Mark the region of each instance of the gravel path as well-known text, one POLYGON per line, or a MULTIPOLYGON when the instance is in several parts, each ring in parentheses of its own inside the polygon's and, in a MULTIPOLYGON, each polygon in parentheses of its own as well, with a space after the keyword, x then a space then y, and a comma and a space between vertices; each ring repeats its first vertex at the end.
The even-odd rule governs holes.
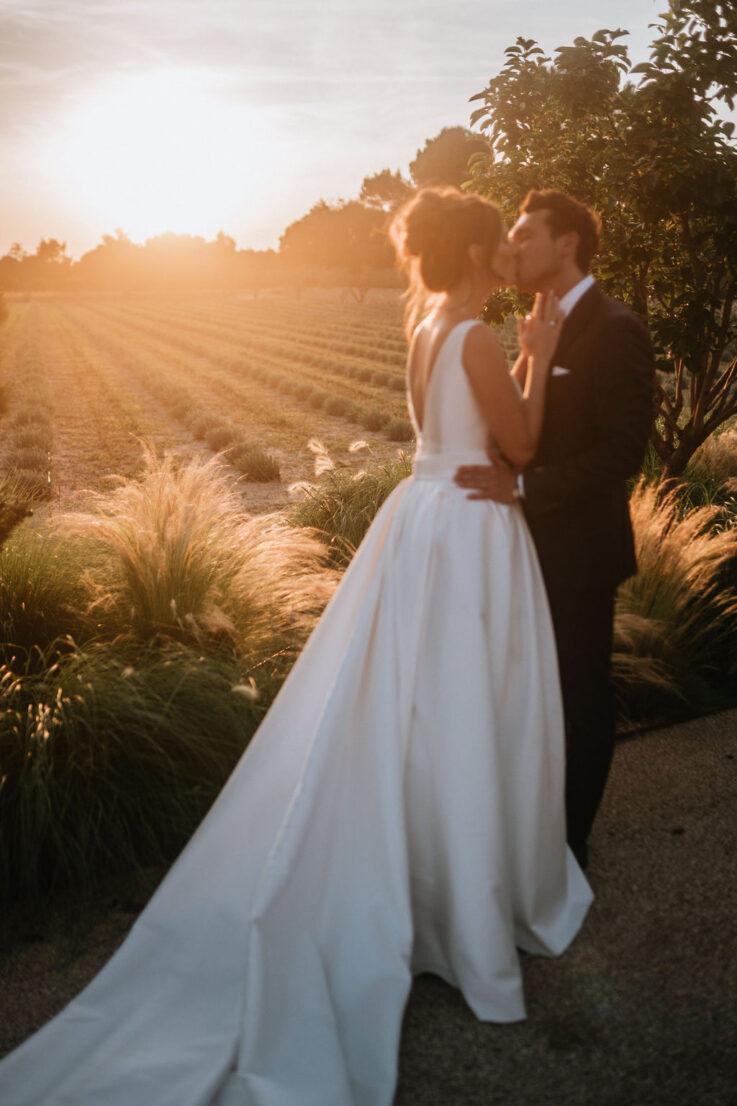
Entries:
MULTIPOLYGON (((557 961, 524 957, 528 1021, 504 1026, 477 1023, 457 992, 430 976, 416 980, 408 1008, 402 1042, 397 1106, 723 1106, 737 1105, 737 713, 730 711, 619 743, 611 779, 592 843, 589 876, 597 896, 583 930, 570 950, 557 961)), ((95 973, 124 936, 144 898, 144 891, 127 901, 112 893, 99 903, 96 916, 86 928, 68 930, 68 917, 60 910, 43 930, 7 938, 0 959, 0 1052, 10 1049, 63 1005, 95 973)))

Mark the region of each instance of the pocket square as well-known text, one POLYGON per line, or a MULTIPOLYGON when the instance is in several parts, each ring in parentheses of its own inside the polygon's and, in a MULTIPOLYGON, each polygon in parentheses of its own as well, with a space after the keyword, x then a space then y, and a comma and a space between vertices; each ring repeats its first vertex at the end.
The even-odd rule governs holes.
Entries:
POLYGON ((558 366, 554 366, 552 369, 552 376, 561 376, 568 375, 570 371, 569 369, 564 367, 558 366))

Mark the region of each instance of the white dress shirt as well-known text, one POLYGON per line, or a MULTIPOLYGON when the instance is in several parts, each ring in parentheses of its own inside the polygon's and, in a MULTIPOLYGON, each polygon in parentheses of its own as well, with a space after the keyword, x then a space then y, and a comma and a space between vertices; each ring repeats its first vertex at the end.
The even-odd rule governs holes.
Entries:
MULTIPOLYGON (((585 293, 593 286, 595 282, 594 278, 591 274, 587 274, 564 295, 560 301, 560 308, 566 318, 571 311, 585 293)), ((517 485, 520 497, 524 497, 525 492, 523 475, 520 473, 517 478, 517 485)))

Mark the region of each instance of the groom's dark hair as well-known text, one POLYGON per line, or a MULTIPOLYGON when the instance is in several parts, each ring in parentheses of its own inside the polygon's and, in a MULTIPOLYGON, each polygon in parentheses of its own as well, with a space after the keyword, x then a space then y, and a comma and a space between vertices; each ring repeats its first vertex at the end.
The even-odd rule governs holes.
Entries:
POLYGON ((578 233, 578 243, 576 251, 576 263, 583 272, 588 272, 591 260, 598 250, 601 222, 599 217, 591 208, 562 192, 552 189, 530 191, 520 207, 520 214, 542 211, 547 212, 547 221, 554 238, 566 233, 573 232, 578 233))

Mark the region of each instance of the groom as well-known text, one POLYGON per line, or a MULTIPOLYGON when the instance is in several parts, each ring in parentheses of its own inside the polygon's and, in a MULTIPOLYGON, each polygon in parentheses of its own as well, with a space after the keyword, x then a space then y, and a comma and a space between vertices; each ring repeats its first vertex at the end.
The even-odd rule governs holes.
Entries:
POLYGON ((556 293, 565 316, 547 387, 546 409, 537 454, 521 475, 499 456, 491 453, 492 465, 459 468, 455 482, 474 493, 469 497, 508 503, 521 500, 537 550, 548 594, 557 646, 566 726, 566 806, 568 842, 582 866, 586 867, 588 836, 604 790, 614 750, 615 716, 610 674, 615 592, 619 583, 637 571, 625 481, 637 472, 644 456, 653 415, 654 359, 644 322, 628 308, 604 295, 587 270, 598 246, 599 219, 592 210, 560 191, 530 191, 509 236, 517 251, 517 286, 525 291, 556 293))

